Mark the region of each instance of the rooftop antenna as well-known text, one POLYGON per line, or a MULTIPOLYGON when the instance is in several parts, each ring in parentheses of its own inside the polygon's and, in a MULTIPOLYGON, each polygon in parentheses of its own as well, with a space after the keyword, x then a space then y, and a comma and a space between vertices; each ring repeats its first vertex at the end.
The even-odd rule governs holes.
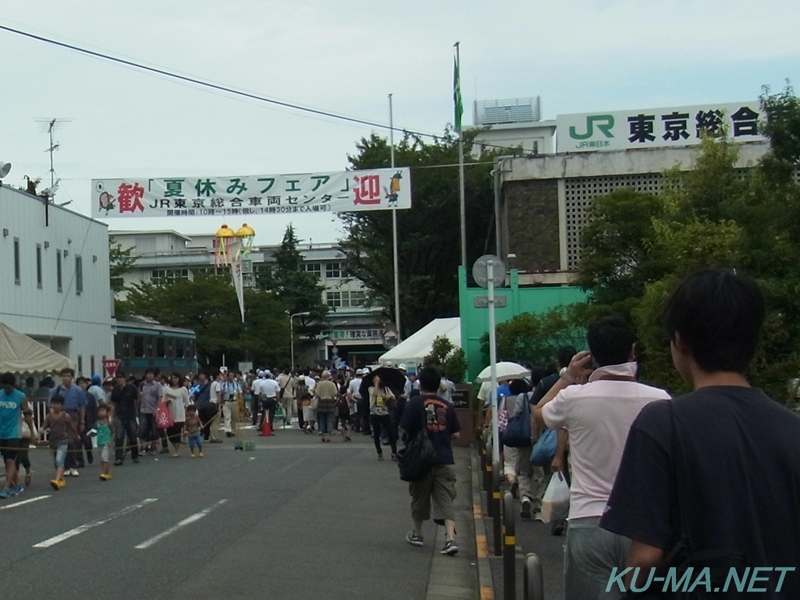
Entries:
MULTIPOLYGON (((56 130, 60 129, 63 125, 72 121, 72 119, 63 119, 53 118, 51 119, 37 119, 37 123, 39 123, 42 130, 48 133, 49 139, 49 148, 44 151, 50 153, 50 177, 51 181, 50 190, 53 195, 55 192, 56 187, 54 164, 54 158, 53 153, 60 148, 60 144, 54 140, 54 135, 56 130)), ((45 227, 49 226, 49 205, 52 197, 45 197, 45 227)))

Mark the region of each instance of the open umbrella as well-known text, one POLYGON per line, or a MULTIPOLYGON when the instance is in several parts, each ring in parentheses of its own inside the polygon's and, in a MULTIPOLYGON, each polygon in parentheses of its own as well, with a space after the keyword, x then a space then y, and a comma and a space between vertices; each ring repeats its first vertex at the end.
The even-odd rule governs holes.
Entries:
MULTIPOLYGON (((496 365, 497 380, 507 380, 528 378, 531 375, 530 370, 519 364, 511 362, 498 362, 496 365)), ((491 380, 491 366, 487 366, 477 377, 477 382, 486 382, 491 380)))
POLYGON ((362 398, 369 398, 369 389, 373 384, 373 379, 376 375, 380 377, 382 384, 390 389, 398 397, 403 394, 406 381, 405 375, 398 369, 386 367, 380 367, 370 373, 365 375, 359 390, 362 398))

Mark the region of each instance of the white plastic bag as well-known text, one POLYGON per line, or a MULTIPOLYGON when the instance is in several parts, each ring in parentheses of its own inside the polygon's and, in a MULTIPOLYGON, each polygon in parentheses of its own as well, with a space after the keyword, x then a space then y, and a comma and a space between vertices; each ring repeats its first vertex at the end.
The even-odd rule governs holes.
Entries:
POLYGON ((561 473, 557 471, 552 477, 543 497, 541 513, 542 513, 542 521, 546 523, 561 519, 566 518, 569 512, 569 505, 570 491, 568 486, 561 473))

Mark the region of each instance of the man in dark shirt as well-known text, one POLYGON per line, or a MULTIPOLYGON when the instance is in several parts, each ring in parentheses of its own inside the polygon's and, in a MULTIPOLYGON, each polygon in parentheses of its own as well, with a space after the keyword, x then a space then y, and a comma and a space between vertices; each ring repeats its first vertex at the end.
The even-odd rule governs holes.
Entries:
POLYGON ((116 384, 112 391, 111 398, 114 408, 114 415, 116 420, 115 437, 116 449, 115 466, 123 465, 125 453, 125 447, 126 435, 133 463, 139 463, 137 434, 138 430, 136 419, 139 390, 134 384, 128 381, 124 372, 117 370, 115 374, 116 384))
POLYGON ((422 523, 431 518, 431 505, 433 505, 433 513, 435 521, 443 521, 446 528, 446 542, 440 554, 455 555, 458 551, 455 538, 455 519, 454 502, 456 495, 455 484, 456 478, 451 439, 459 436, 460 426, 452 404, 437 396, 441 380, 440 374, 433 368, 424 368, 419 372, 420 390, 421 394, 410 399, 407 403, 399 427, 410 439, 424 427, 429 438, 438 455, 439 463, 421 480, 409 483, 409 490, 412 497, 412 517, 414 529, 406 534, 406 541, 415 546, 423 546, 422 523))
MULTIPOLYGON (((631 427, 613 490, 600 526, 633 539, 627 566, 642 568, 634 584, 642 588, 651 572, 680 541, 695 552, 720 551, 723 570, 711 572, 711 584, 700 583, 700 590, 720 588, 719 598, 743 597, 734 594, 758 591, 758 598, 800 598, 800 489, 800 418, 748 384, 745 374, 755 352, 765 314, 764 299, 753 280, 722 270, 703 270, 688 277, 677 287, 665 307, 664 318, 676 369, 695 391, 670 401, 658 401, 645 406, 631 427)), ((614 590, 624 577, 631 578, 632 571, 614 580, 614 590)), ((691 582, 699 577, 702 568, 696 567, 691 582)), ((663 590, 663 584, 653 583, 651 589, 663 590)))

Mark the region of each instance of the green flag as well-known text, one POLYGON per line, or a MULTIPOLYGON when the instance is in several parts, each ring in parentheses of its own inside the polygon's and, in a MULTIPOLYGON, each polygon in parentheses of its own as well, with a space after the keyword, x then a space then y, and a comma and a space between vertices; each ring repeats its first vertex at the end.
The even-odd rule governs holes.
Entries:
POLYGON ((463 105, 460 87, 460 68, 458 56, 457 54, 454 58, 453 92, 455 121, 454 122, 456 132, 460 133, 462 126, 463 105))

